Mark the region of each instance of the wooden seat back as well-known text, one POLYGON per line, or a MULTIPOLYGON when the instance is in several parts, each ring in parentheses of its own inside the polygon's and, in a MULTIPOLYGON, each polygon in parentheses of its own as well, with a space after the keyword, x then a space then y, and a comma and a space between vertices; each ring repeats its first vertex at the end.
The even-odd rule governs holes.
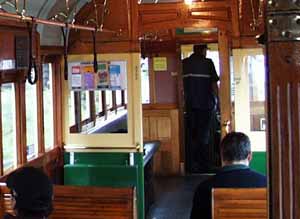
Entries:
POLYGON ((212 211, 213 219, 258 219, 268 219, 267 206, 267 193, 266 188, 229 188, 231 189, 225 188, 215 188, 212 192, 212 211))
MULTIPOLYGON (((51 215, 50 219, 131 219, 135 218, 134 202, 135 196, 134 188, 118 188, 96 187, 74 186, 60 186, 56 185, 54 188, 54 210, 51 215)), ((2 185, 0 188, 1 199, 0 200, 0 218, 2 218, 4 213, 7 212, 12 213, 12 203, 8 187, 2 185)))

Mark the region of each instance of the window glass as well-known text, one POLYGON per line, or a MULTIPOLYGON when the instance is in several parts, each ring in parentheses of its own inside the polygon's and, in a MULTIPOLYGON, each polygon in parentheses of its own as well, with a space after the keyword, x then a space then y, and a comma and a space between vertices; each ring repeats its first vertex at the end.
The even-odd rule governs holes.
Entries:
POLYGON ((212 59, 213 62, 217 73, 220 77, 219 62, 219 52, 217 51, 207 50, 207 54, 206 57, 212 59))
POLYGON ((53 74, 52 70, 52 66, 49 62, 48 64, 43 64, 43 102, 44 122, 44 133, 45 149, 48 150, 54 147, 54 131, 53 110, 53 89, 52 78, 53 74))
POLYGON ((1 87, 1 104, 2 116, 2 128, 3 160, 4 171, 10 170, 15 168, 16 166, 17 161, 16 138, 16 127, 15 96, 14 84, 10 83, 8 84, 2 84, 1 87))
POLYGON ((255 56, 249 56, 248 68, 249 68, 249 90, 250 112, 250 117, 251 131, 265 131, 266 127, 265 112, 265 75, 264 60, 264 56, 262 55, 257 55, 255 56))
POLYGON ((26 132, 27 152, 27 159, 29 160, 35 157, 38 153, 38 144, 37 123, 37 95, 36 84, 32 85, 27 82, 29 81, 26 81, 25 89, 26 97, 26 132))
POLYGON ((90 106, 89 91, 82 91, 81 94, 81 113, 82 121, 88 119, 90 116, 90 106))
POLYGON ((112 107, 112 91, 106 91, 106 102, 107 110, 111 109, 112 107))
POLYGON ((75 97, 74 91, 70 91, 69 100, 68 98, 69 114, 69 126, 71 126, 75 125, 75 104, 74 100, 75 102, 74 95, 75 97))
POLYGON ((122 94, 121 90, 116 90, 116 102, 117 106, 120 106, 122 103, 122 94))
POLYGON ((249 136, 251 142, 252 152, 266 152, 266 123, 265 106, 266 102, 265 91, 266 87, 265 74, 265 68, 264 57, 262 49, 238 49, 233 51, 234 81, 234 113, 235 119, 234 123, 236 131, 243 132, 249 136))
POLYGON ((102 110, 102 96, 101 91, 94 91, 95 95, 94 94, 95 98, 95 106, 96 114, 99 114, 102 110))
POLYGON ((141 59, 141 77, 142 83, 141 87, 142 97, 142 103, 150 103, 150 91, 149 84, 150 82, 149 77, 149 69, 148 58, 144 58, 146 59, 141 59))
POLYGON ((127 94, 127 90, 128 89, 124 90, 125 102, 126 105, 128 102, 127 94))

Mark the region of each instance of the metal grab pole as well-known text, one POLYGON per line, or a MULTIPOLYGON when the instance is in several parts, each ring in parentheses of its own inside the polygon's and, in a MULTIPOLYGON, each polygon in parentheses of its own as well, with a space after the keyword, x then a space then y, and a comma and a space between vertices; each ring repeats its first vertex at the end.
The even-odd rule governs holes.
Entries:
MULTIPOLYGON (((92 27, 80 25, 69 23, 64 23, 56 21, 49 20, 37 18, 35 18, 35 23, 38 24, 42 24, 55 26, 62 27, 67 27, 71 29, 75 29, 91 31, 96 31, 112 33, 116 33, 116 31, 114 31, 106 29, 100 29, 102 28, 95 29, 95 27, 92 27)), ((23 22, 32 22, 32 17, 26 16, 24 16, 16 14, 0 11, 0 20, 2 16, 7 18, 19 20, 23 22)))

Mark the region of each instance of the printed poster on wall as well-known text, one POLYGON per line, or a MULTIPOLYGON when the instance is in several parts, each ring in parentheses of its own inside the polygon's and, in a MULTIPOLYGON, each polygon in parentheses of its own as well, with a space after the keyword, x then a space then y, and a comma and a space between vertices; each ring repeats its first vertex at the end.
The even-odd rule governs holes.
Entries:
POLYGON ((109 65, 110 81, 110 88, 114 90, 117 89, 121 89, 121 70, 120 65, 115 64, 111 64, 109 65))
POLYGON ((106 62, 101 62, 99 63, 98 64, 98 71, 96 75, 96 88, 99 89, 105 89, 109 88, 110 84, 109 71, 108 67, 108 63, 106 62))
POLYGON ((115 65, 119 66, 120 71, 119 80, 118 88, 116 89, 120 89, 124 90, 127 89, 127 62, 125 61, 111 61, 110 63, 111 65, 115 65))
POLYGON ((79 62, 75 63, 69 63, 68 69, 69 73, 69 81, 70 89, 73 90, 82 90, 82 82, 81 71, 81 67, 79 62))
POLYGON ((95 77, 94 68, 92 63, 82 63, 81 66, 81 71, 83 78, 84 91, 85 90, 94 90, 95 88, 95 77))

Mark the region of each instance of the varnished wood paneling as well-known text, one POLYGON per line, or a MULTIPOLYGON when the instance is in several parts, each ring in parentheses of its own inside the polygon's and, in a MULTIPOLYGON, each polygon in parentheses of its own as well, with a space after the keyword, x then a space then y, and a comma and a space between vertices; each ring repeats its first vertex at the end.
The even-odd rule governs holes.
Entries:
POLYGON ((269 111, 270 149, 269 147, 270 154, 269 163, 271 186, 270 198, 271 204, 271 216, 275 219, 292 219, 300 217, 300 163, 299 159, 300 155, 300 149, 299 140, 300 136, 299 132, 300 120, 299 111, 300 101, 300 70, 299 66, 300 48, 300 43, 283 42, 281 43, 270 43, 268 51, 269 75, 270 79, 269 102, 270 107, 269 111))
POLYGON ((267 192, 266 188, 253 188, 249 189, 243 188, 244 189, 230 188, 217 188, 212 191, 213 196, 212 201, 213 219, 226 219, 230 218, 239 219, 268 219, 267 204, 267 192))
POLYGON ((226 132, 226 127, 222 125, 229 120, 230 123, 232 118, 231 113, 231 91, 230 86, 231 88, 230 79, 230 74, 229 47, 229 41, 228 32, 221 30, 219 32, 219 45, 220 67, 220 89, 219 96, 220 100, 221 118, 221 128, 222 136, 225 136, 226 132))
POLYGON ((16 130, 17 160, 17 164, 20 165, 24 165, 27 161, 26 139, 26 113, 25 92, 25 83, 23 82, 18 82, 16 83, 15 84, 15 90, 16 110, 16 130))
POLYGON ((0 85, 0 134, 1 132, 0 139, 0 176, 4 175, 3 174, 3 166, 4 168, 3 159, 3 138, 2 131, 3 133, 2 124, 2 92, 1 83, 0 85))
POLYGON ((266 1, 256 0, 239 0, 239 20, 241 36, 254 36, 260 34, 264 32, 264 21, 263 17, 264 9, 264 2, 266 1), (257 22, 257 26, 253 26, 254 20, 257 22))
POLYGON ((156 153, 154 157, 154 173, 157 175, 179 175, 180 171, 179 167, 180 167, 179 129, 178 109, 143 109, 143 131, 144 141, 153 140, 157 140, 161 141, 161 145, 159 149, 156 153))

